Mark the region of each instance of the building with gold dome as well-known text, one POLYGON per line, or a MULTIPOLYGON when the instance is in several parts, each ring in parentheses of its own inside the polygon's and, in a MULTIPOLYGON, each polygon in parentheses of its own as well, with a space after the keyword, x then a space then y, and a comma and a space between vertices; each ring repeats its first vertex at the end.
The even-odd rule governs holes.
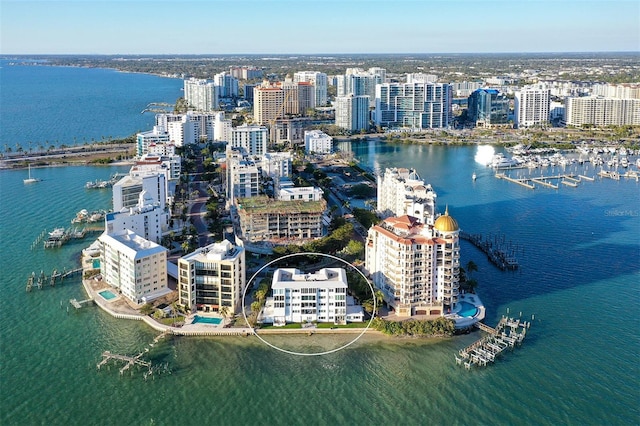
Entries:
POLYGON ((365 267, 376 288, 383 293, 385 302, 394 310, 397 316, 404 317, 425 315, 440 316, 456 311, 458 301, 460 260, 459 229, 457 222, 445 209, 445 213, 439 216, 432 225, 426 224, 416 217, 408 215, 387 218, 380 224, 369 228, 365 250, 365 267))

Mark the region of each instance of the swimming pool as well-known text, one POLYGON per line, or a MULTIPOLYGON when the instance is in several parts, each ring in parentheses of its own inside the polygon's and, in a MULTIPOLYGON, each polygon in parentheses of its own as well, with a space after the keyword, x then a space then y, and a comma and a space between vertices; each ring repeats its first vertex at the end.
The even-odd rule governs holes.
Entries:
POLYGON ((211 324, 218 325, 222 322, 222 318, 203 317, 196 315, 193 320, 192 323, 194 324, 198 323, 207 324, 211 324))
POLYGON ((117 297, 114 293, 109 290, 104 290, 98 293, 104 298, 104 299, 109 300, 113 299, 117 297))
POLYGON ((464 317, 472 317, 476 315, 478 311, 478 309, 473 305, 467 302, 462 301, 457 304, 459 305, 461 309, 457 313, 459 316, 464 317))

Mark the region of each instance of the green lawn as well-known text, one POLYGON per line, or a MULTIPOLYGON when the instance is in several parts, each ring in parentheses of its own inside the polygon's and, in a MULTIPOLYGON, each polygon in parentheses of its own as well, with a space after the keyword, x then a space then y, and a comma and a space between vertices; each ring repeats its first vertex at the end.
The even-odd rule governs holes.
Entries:
POLYGON ((331 328, 366 328, 368 324, 368 322, 359 322, 355 323, 348 323, 344 325, 337 325, 330 323, 319 323, 317 324, 317 328, 324 328, 322 329, 331 328))

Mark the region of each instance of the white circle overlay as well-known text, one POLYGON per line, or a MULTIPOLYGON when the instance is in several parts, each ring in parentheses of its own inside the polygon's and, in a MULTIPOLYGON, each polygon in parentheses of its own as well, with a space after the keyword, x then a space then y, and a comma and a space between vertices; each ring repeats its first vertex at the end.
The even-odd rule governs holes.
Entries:
POLYGON ((329 254, 310 252, 302 252, 285 255, 273 260, 262 266, 259 270, 255 272, 247 283, 243 292, 242 301, 242 313, 246 323, 252 330, 254 336, 270 347, 277 350, 288 354, 302 356, 317 356, 330 354, 346 348, 360 339, 369 329, 377 311, 377 302, 372 284, 358 268, 341 258, 329 254), (251 327, 246 315, 245 303, 246 293, 254 279, 266 268, 272 264, 283 259, 298 256, 310 256, 308 255, 324 256, 342 262, 357 271, 364 279, 368 284, 371 290, 373 302, 373 311, 370 319, 365 329, 351 341, 337 348, 322 352, 312 353, 307 353, 291 351, 280 347, 269 342, 264 339, 256 332, 255 328, 251 327))

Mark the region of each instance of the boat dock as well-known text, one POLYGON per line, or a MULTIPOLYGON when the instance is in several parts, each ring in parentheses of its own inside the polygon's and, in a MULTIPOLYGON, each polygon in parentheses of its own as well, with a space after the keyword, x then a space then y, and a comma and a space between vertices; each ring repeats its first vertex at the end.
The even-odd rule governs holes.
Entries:
POLYGON ((472 366, 486 366, 489 362, 494 362, 497 356, 507 349, 511 349, 522 343, 530 326, 530 322, 524 321, 503 316, 495 328, 490 327, 482 323, 474 324, 481 330, 487 334, 462 350, 455 356, 456 364, 463 365, 467 369, 471 369, 472 366))
POLYGON ((517 259, 515 257, 515 253, 518 247, 513 247, 510 242, 508 247, 505 247, 504 240, 504 236, 500 239, 496 236, 492 242, 490 237, 486 238, 479 234, 470 234, 462 231, 458 234, 460 238, 468 241, 485 253, 490 261, 495 265, 502 270, 516 270, 519 266, 517 259))
POLYGON ((513 183, 515 183, 525 187, 529 189, 535 189, 535 185, 528 183, 529 179, 515 179, 508 176, 507 177, 505 173, 497 173, 496 172, 495 177, 499 179, 503 179, 513 183))
MULTIPOLYGON (((596 178, 578 174, 563 174, 546 176, 542 175, 533 177, 517 178, 508 177, 505 173, 496 173, 495 177, 499 179, 503 179, 530 189, 535 189, 537 184, 548 188, 557 189, 559 188, 559 183, 552 183, 559 180, 562 184, 571 187, 576 187, 583 181, 594 181, 596 178)), ((612 173, 616 172, 604 172, 602 171, 597 174, 604 177, 617 178, 612 173)))
POLYGON ((72 270, 68 271, 64 270, 60 273, 56 268, 52 271, 51 275, 46 275, 42 269, 39 275, 34 272, 27 277, 26 291, 29 292, 35 287, 41 289, 46 286, 54 287, 58 284, 62 284, 64 278, 72 276, 82 272, 82 268, 72 270))
POLYGON ((82 308, 83 305, 86 304, 93 302, 93 299, 87 299, 80 301, 76 300, 78 299, 72 298, 74 299, 70 299, 69 302, 75 309, 79 309, 82 308))
POLYGON ((67 229, 62 227, 60 228, 56 228, 52 231, 48 233, 49 235, 45 241, 44 239, 44 248, 57 248, 71 240, 76 239, 83 239, 87 234, 92 233, 101 232, 104 230, 84 227, 80 228, 75 227, 67 229))
POLYGON ((85 187, 87 189, 104 189, 112 187, 116 183, 123 177, 127 175, 127 173, 116 173, 107 180, 98 180, 86 182, 85 187))

